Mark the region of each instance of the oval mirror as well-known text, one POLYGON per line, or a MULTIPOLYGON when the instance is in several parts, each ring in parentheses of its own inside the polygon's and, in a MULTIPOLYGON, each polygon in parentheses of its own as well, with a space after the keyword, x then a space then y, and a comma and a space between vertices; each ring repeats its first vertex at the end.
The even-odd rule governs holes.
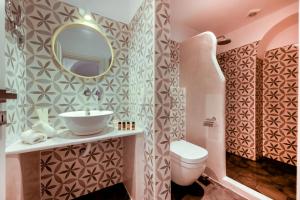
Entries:
POLYGON ((55 59, 58 64, 66 70, 75 75, 80 77, 89 78, 95 78, 104 75, 110 68, 113 62, 113 50, 110 43, 107 38, 100 30, 98 26, 93 24, 77 22, 63 25, 57 29, 53 35, 52 40, 52 51, 55 59))

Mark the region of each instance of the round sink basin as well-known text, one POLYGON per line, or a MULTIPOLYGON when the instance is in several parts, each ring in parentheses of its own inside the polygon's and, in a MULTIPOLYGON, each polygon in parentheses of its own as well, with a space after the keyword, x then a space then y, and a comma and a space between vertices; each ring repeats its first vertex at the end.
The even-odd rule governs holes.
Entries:
POLYGON ((85 111, 81 111, 67 112, 59 114, 59 117, 63 120, 66 125, 66 126, 73 134, 82 136, 86 135, 90 135, 99 133, 108 127, 107 123, 108 123, 113 113, 113 111, 106 111, 92 110, 88 113, 85 111))

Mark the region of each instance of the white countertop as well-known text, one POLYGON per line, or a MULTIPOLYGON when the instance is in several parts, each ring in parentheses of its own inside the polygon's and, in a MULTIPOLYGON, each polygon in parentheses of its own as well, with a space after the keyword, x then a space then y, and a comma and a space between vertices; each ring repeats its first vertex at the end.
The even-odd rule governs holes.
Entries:
POLYGON ((103 140, 107 140, 109 139, 129 136, 141 134, 143 133, 143 129, 137 129, 135 130, 128 130, 124 131, 112 130, 108 130, 107 133, 98 134, 87 136, 78 136, 74 135, 68 131, 66 131, 60 134, 56 137, 47 139, 45 142, 43 142, 31 145, 29 144, 25 144, 20 140, 8 146, 5 151, 7 155, 15 154, 19 154, 29 152, 39 151, 54 148, 72 145, 87 143, 95 142, 103 140))

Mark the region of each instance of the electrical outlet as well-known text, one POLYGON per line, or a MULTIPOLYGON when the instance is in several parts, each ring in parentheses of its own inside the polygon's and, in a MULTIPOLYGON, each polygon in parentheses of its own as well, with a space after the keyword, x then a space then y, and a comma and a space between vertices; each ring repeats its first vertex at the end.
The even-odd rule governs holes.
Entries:
POLYGON ((8 124, 7 123, 7 118, 6 111, 0 111, 0 126, 8 124))

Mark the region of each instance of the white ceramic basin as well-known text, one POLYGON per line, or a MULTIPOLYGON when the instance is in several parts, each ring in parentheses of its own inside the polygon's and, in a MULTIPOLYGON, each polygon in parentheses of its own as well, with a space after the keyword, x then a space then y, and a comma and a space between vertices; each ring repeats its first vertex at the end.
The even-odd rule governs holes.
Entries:
POLYGON ((87 115, 86 111, 80 111, 68 112, 59 114, 59 117, 62 118, 65 123, 67 127, 73 134, 78 135, 89 135, 99 133, 105 129, 107 128, 107 124, 111 117, 113 113, 113 111, 105 111, 91 110, 89 115, 87 115))

